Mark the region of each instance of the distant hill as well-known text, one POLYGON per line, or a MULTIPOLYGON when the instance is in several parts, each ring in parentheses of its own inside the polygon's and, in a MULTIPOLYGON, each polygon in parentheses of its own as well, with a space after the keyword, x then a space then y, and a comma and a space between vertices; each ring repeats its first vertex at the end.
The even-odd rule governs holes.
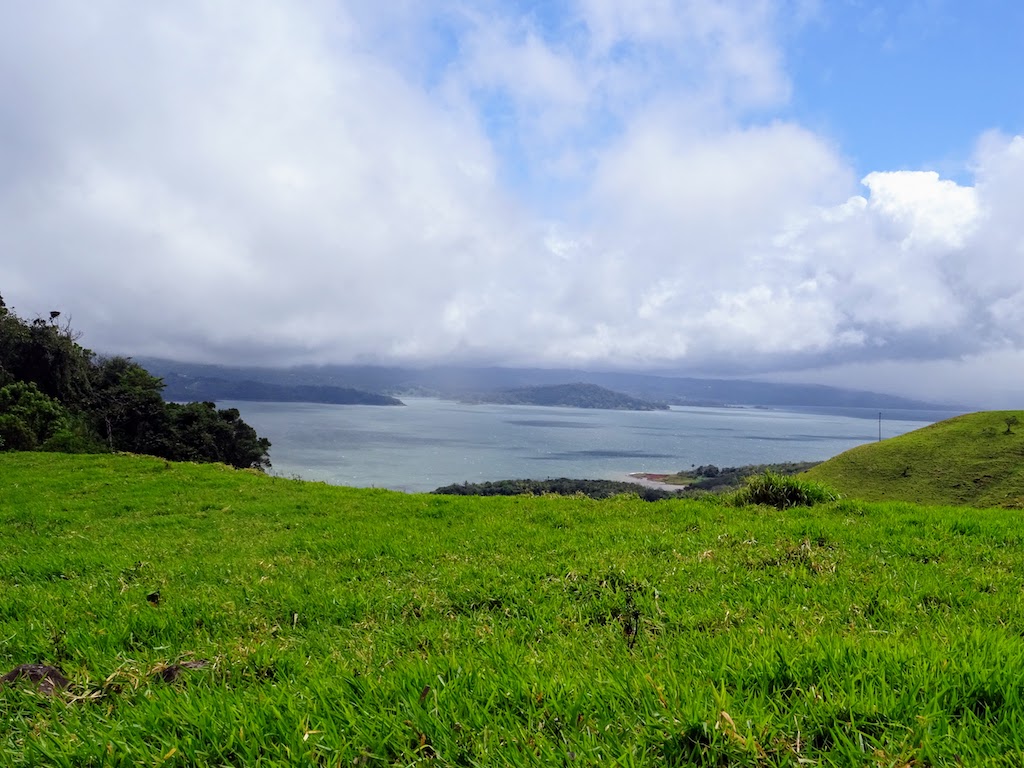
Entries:
POLYGON ((570 369, 505 368, 499 367, 441 366, 414 368, 356 365, 302 366, 287 368, 234 367, 175 362, 153 358, 137 358, 138 362, 153 374, 169 380, 174 375, 235 381, 262 382, 290 387, 300 385, 340 387, 396 396, 428 396, 459 400, 479 395, 530 387, 557 386, 569 381, 597 385, 641 400, 687 406, 753 406, 783 408, 849 409, 849 415, 863 415, 872 411, 905 411, 903 418, 912 418, 915 411, 921 412, 922 420, 934 420, 942 416, 923 411, 961 411, 965 409, 920 401, 892 395, 817 385, 789 384, 727 379, 710 379, 641 373, 585 371, 570 369))
POLYGON ((869 501, 895 500, 937 505, 1024 508, 1024 411, 988 411, 959 416, 894 438, 853 448, 809 470, 803 476, 827 484, 846 496, 869 501))
POLYGON ((467 402, 595 409, 644 411, 667 410, 669 405, 639 399, 592 384, 579 383, 526 387, 510 390, 482 394, 463 399, 467 402))
POLYGON ((165 385, 163 396, 169 400, 198 401, 233 401, 297 402, 391 406, 405 405, 398 398, 349 388, 331 386, 298 384, 282 385, 250 380, 231 381, 219 378, 191 376, 171 373, 163 377, 165 385))

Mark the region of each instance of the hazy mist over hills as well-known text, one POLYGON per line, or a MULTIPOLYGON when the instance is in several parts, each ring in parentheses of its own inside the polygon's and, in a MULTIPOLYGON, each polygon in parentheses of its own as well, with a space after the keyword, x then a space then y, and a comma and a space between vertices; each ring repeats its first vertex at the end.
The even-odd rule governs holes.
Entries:
MULTIPOLYGON (((493 367, 444 367, 416 368, 361 366, 308 366, 289 368, 230 367, 179 363, 151 358, 139 358, 140 362, 152 373, 180 386, 189 380, 252 381, 293 389, 306 387, 349 388, 375 394, 432 396, 459 399, 484 393, 495 393, 528 387, 548 387, 573 383, 592 384, 643 400, 680 405, 748 405, 770 407, 806 407, 872 409, 884 408, 913 410, 958 409, 953 406, 870 392, 817 385, 784 384, 737 380, 672 377, 620 372, 597 372, 563 369, 516 369, 493 367)), ((167 394, 172 397, 188 390, 174 388, 167 394)))

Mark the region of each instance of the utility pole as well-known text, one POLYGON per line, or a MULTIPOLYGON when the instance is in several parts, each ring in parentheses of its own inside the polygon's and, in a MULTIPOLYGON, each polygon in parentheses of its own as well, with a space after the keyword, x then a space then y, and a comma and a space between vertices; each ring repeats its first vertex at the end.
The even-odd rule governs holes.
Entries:
POLYGON ((878 440, 880 443, 882 439, 881 432, 881 428, 882 414, 883 413, 879 412, 878 423, 878 440))

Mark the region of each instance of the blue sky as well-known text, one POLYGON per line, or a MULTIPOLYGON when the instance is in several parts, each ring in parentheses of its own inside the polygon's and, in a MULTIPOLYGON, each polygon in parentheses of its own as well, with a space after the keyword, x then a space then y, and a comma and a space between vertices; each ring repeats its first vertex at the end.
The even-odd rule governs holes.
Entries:
POLYGON ((793 85, 792 116, 832 136, 858 169, 865 174, 873 170, 939 170, 965 181, 976 137, 986 131, 1018 132, 1024 124, 1024 47, 1024 4, 999 0, 981 0, 969 3, 936 0, 913 3, 829 2, 810 23, 793 35, 788 54, 793 85))
POLYGON ((1024 104, 1024 6, 1013 2, 757 0, 565 0, 555 3, 472 0, 233 0, 140 4, 126 0, 0 2, 0 295, 24 316, 60 309, 80 328, 89 347, 110 352, 222 363, 446 362, 651 370, 835 383, 958 402, 1018 405, 1024 372, 1024 104))

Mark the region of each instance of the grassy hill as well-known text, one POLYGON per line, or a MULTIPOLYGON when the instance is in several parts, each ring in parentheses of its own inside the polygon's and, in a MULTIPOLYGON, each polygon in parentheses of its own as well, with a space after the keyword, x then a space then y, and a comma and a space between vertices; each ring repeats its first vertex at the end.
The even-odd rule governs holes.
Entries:
POLYGON ((0 685, 0 765, 570 765, 1020 765, 1024 760, 1024 603, 1019 598, 1024 561, 1024 519, 1015 511, 846 502, 793 511, 726 507, 720 500, 643 502, 636 498, 450 497, 331 487, 206 465, 175 464, 145 457, 2 454, 0 458, 0 675, 23 664, 58 665, 71 684, 53 695, 23 680, 0 685))
POLYGON ((960 416, 878 443, 866 444, 850 450, 809 470, 804 476, 831 486, 844 495, 867 500, 897 500, 934 504, 1024 508, 1024 411, 988 411, 960 416), (1006 431, 1008 418, 1011 422, 1010 431, 1006 431))

